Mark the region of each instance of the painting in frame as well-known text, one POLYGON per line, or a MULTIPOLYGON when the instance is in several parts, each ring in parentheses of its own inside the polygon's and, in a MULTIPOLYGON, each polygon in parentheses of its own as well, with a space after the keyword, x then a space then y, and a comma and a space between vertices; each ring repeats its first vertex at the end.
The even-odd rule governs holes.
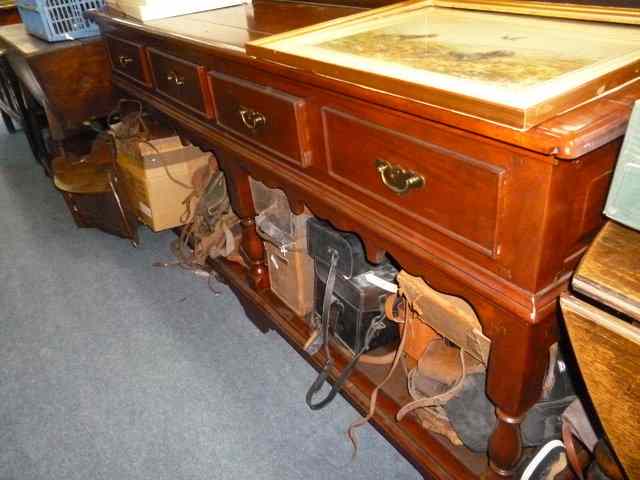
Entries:
POLYGON ((603 95, 640 77, 640 12, 633 9, 543 4, 536 2, 474 0, 464 1, 420 0, 388 6, 251 42, 247 46, 247 52, 260 58, 327 75, 518 129, 525 130, 564 111, 603 95))

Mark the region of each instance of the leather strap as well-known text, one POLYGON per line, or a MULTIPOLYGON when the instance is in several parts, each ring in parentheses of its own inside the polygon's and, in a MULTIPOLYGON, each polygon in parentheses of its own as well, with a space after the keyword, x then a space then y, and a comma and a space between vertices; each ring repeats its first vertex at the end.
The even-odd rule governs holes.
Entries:
POLYGON ((359 428, 368 423, 373 416, 376 409, 377 399, 379 392, 391 378, 402 358, 407 338, 410 325, 409 324, 411 314, 406 299, 403 303, 402 314, 396 312, 399 297, 395 296, 389 296, 386 301, 385 308, 386 316, 388 319, 400 324, 404 324, 400 343, 396 351, 394 359, 385 377, 380 384, 377 385, 371 393, 370 400, 369 410, 366 416, 353 422, 349 428, 347 434, 353 446, 353 459, 357 455, 358 447, 358 443, 355 431, 359 428))
POLYGON ((337 272, 337 266, 339 258, 338 252, 330 248, 330 266, 325 287, 321 317, 322 345, 325 355, 325 363, 317 378, 308 389, 305 400, 310 409, 315 410, 321 409, 328 405, 333 399, 337 393, 332 389, 328 396, 319 402, 314 403, 313 398, 320 390, 329 377, 329 373, 334 365, 329 346, 329 335, 330 313, 333 302, 333 294, 337 272))
POLYGON ((570 424, 568 422, 564 421, 562 425, 562 436, 563 442, 565 446, 566 451, 567 459, 572 469, 577 476, 579 480, 584 480, 584 478, 580 464, 575 446, 573 434, 570 424))
POLYGON ((323 369, 319 372, 318 376, 306 393, 305 401, 311 410, 320 410, 333 401, 348 379, 364 353, 369 350, 371 342, 380 330, 384 329, 386 316, 384 312, 372 321, 365 335, 363 345, 343 370, 324 399, 314 403, 313 398, 327 381, 331 370, 334 366, 329 347, 329 331, 331 307, 335 303, 333 294, 337 272, 337 266, 339 259, 339 253, 331 248, 330 253, 331 257, 329 270, 325 287, 321 324, 323 339, 323 346, 326 360, 323 369))
POLYGON ((362 347, 343 370, 332 386, 330 391, 324 399, 316 403, 312 402, 314 395, 318 393, 322 386, 327 381, 330 370, 326 365, 320 373, 315 381, 309 389, 306 396, 306 404, 313 410, 319 410, 323 408, 333 401, 348 379, 362 356, 369 348, 372 339, 376 336, 377 332, 385 327, 384 321, 386 317, 382 314, 372 321, 366 333, 364 343, 362 347))
MULTIPOLYGON (((461 366, 461 375, 454 385, 446 391, 440 394, 430 397, 426 397, 419 392, 415 386, 415 375, 419 372, 415 368, 408 374, 408 387, 411 395, 415 400, 409 403, 399 410, 396 417, 399 422, 409 413, 418 408, 440 406, 445 404, 459 393, 463 387, 467 372, 466 373, 465 353, 463 349, 459 349, 459 355, 461 366)), ((425 350, 425 355, 429 354, 425 350)))

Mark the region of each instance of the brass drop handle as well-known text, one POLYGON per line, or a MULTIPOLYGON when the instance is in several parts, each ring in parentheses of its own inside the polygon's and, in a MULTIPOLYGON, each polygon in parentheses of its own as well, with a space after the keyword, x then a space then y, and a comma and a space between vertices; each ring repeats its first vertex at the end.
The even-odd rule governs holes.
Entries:
POLYGON ((126 67, 133 62, 133 59, 130 57, 122 55, 120 55, 118 59, 119 63, 122 67, 126 67))
POLYGON ((255 110, 245 107, 241 106, 239 109, 239 113, 242 121, 245 126, 251 130, 255 130, 266 125, 267 121, 266 117, 261 113, 255 110))
POLYGON ((419 189, 424 187, 426 182, 423 176, 412 171, 406 170, 401 167, 396 165, 392 165, 388 162, 380 159, 375 160, 375 166, 384 185, 396 194, 401 195, 405 194, 412 189, 419 189))
POLYGON ((167 76, 167 80, 170 82, 174 82, 176 86, 180 87, 184 85, 184 78, 179 76, 175 71, 171 71, 167 76))

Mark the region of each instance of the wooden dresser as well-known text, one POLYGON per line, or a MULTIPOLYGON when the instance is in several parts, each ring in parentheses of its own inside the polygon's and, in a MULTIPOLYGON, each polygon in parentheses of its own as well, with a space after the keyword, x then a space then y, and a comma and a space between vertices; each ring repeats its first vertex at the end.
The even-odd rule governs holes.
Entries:
MULTIPOLYGON (((100 24, 109 49, 115 85, 123 96, 138 98, 201 147, 215 151, 229 179, 230 196, 243 225, 243 247, 251 267, 246 272, 221 261, 215 266, 238 294, 250 316, 266 328, 275 327, 299 352, 308 335, 307 326, 270 293, 263 246, 256 233, 249 175, 285 191, 295 212, 306 206, 317 216, 330 220, 337 228, 355 232, 363 238, 369 259, 377 262, 386 252, 409 272, 423 277, 436 290, 465 298, 473 307, 492 342, 486 392, 496 407, 498 422, 490 442, 489 457, 454 447, 423 429, 410 417, 398 423, 394 418, 404 398, 390 387, 382 392, 373 424, 428 477, 456 479, 510 476, 522 455, 519 427, 529 408, 538 400, 548 362, 548 348, 557 341, 558 299, 585 249, 602 224, 601 212, 633 100, 640 96, 640 86, 637 82, 524 132, 326 76, 312 74, 249 57, 243 48, 247 41, 356 12, 358 8, 257 0, 252 4, 142 24, 113 11, 90 13, 100 24), (402 195, 387 186, 389 172, 396 167, 425 180, 423 185, 402 195)), ((361 412, 368 408, 368 397, 380 373, 363 368, 357 371, 343 393, 361 412)), ((317 367, 323 363, 322 355, 303 357, 317 367)), ((338 370, 347 360, 336 350, 338 370)))

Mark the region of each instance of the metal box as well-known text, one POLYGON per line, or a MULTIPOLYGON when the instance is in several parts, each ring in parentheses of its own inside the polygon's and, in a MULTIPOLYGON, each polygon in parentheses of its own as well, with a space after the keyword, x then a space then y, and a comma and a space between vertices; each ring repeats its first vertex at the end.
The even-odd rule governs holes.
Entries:
MULTIPOLYGON (((370 271, 358 275, 351 278, 346 278, 340 274, 336 276, 333 294, 334 301, 331 305, 331 321, 330 328, 333 334, 354 354, 360 351, 363 347, 364 337, 372 322, 383 314, 385 301, 390 292, 371 281, 371 276, 389 284, 394 284, 397 271, 389 262, 378 266, 372 266, 370 271)), ((315 302, 314 313, 319 320, 322 316, 323 310, 323 301, 328 278, 329 268, 316 260, 315 265, 315 302)), ((385 326, 372 340, 369 346, 371 350, 390 343, 397 339, 398 335, 397 325, 386 319, 385 326)))

